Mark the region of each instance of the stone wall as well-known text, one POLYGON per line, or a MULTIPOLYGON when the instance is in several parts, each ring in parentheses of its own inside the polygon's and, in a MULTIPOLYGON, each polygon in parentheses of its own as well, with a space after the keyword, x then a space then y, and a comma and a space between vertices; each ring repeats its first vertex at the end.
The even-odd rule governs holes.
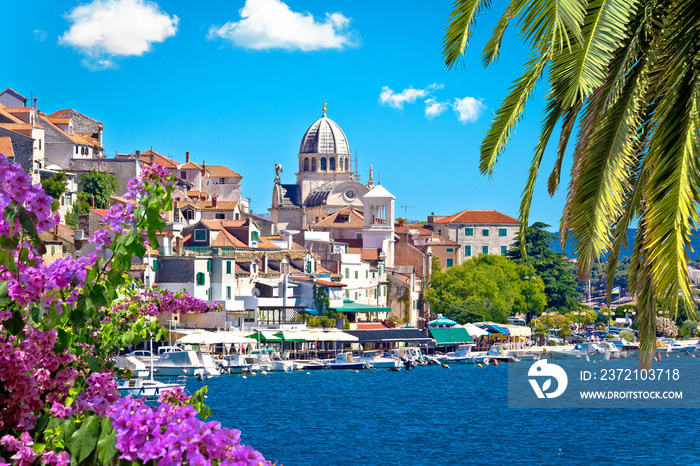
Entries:
POLYGON ((114 159, 93 158, 89 159, 71 159, 71 169, 76 170, 95 170, 113 173, 118 178, 120 186, 116 194, 118 196, 124 195, 127 191, 128 180, 139 175, 141 171, 138 161, 134 159, 114 159))
POLYGON ((0 128, 0 137, 10 137, 12 144, 16 163, 20 164, 25 172, 32 173, 33 169, 33 162, 34 140, 30 137, 25 136, 3 128, 0 128))

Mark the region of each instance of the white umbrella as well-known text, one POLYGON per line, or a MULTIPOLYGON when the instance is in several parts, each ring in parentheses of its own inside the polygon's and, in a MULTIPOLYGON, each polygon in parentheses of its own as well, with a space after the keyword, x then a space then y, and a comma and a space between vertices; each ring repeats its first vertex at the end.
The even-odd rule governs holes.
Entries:
POLYGON ((474 324, 468 323, 469 324, 464 324, 462 327, 466 329, 471 338, 477 338, 488 335, 487 331, 478 327, 474 324))
POLYGON ((215 333, 206 331, 195 331, 177 340, 178 343, 183 344, 188 344, 211 345, 216 344, 223 343, 224 339, 219 335, 215 333))

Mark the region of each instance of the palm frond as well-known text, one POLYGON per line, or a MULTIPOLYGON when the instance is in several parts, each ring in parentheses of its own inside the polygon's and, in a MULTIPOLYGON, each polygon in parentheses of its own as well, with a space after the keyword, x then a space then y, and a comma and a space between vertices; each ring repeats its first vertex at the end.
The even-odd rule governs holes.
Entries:
POLYGON ((635 245, 630 263, 630 290, 637 295, 637 317, 640 346, 639 369, 651 369, 656 344, 656 291, 652 277, 652 273, 649 266, 649 260, 646 254, 647 246, 646 240, 647 234, 646 225, 642 217, 638 223, 637 234, 635 240, 635 245))
POLYGON ((493 31, 482 52, 482 65, 486 67, 498 59, 502 40, 510 20, 517 16, 526 4, 528 0, 512 0, 499 20, 493 31))
POLYGON ((522 116, 525 104, 529 99, 544 71, 547 61, 546 56, 537 52, 528 62, 526 71, 515 83, 499 108, 481 145, 480 172, 491 174, 498 157, 502 152, 515 127, 522 116))
POLYGON ((582 106, 582 102, 578 102, 575 106, 567 110, 563 121, 559 144, 557 151, 557 156, 554 167, 548 180, 548 191, 551 197, 554 194, 558 187, 560 179, 562 163, 571 133, 578 115, 582 106))
POLYGON ((635 8, 637 0, 591 0, 588 4, 582 32, 584 39, 582 46, 573 48, 571 53, 562 53, 557 56, 556 64, 553 68, 552 79, 555 83, 554 90, 556 97, 561 99, 564 105, 570 106, 579 99, 586 99, 592 91, 602 84, 608 72, 610 63, 616 51, 627 34, 626 29, 631 13, 635 8))
POLYGON ((455 7, 451 15, 443 44, 443 57, 448 68, 451 69, 457 61, 463 55, 471 35, 471 30, 476 21, 476 17, 481 10, 490 8, 490 0, 456 0, 455 7))

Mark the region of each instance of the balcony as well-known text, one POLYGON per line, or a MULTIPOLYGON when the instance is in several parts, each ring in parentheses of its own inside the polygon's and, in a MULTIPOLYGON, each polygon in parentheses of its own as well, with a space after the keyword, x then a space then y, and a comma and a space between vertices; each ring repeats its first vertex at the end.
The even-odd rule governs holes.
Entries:
POLYGON ((200 256, 223 257, 235 258, 235 247, 218 247, 196 246, 187 246, 183 248, 183 252, 185 256, 200 256))

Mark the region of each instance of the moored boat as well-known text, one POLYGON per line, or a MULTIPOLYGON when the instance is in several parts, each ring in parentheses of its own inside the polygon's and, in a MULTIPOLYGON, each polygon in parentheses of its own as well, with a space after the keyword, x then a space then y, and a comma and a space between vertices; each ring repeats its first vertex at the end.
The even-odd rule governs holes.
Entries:
POLYGON ((349 369, 356 370, 370 368, 369 363, 364 362, 360 362, 353 357, 352 353, 348 352, 344 352, 336 355, 336 357, 328 362, 328 367, 332 369, 349 369))

